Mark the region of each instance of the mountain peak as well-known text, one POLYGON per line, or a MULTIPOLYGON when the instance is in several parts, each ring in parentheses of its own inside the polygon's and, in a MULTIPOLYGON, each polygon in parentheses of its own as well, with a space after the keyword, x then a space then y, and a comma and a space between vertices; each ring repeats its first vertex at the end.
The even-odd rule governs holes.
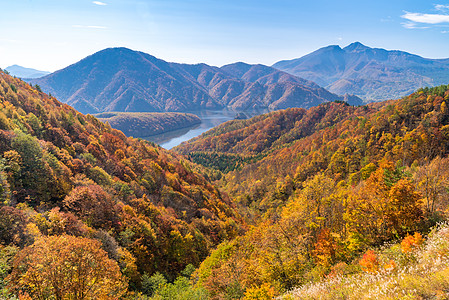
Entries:
POLYGON ((99 51, 93 54, 94 56, 97 55, 138 55, 139 51, 135 51, 125 47, 110 47, 112 48, 107 48, 99 51))
MULTIPOLYGON (((328 45, 330 46, 326 46, 319 49, 314 52, 319 52, 332 51, 330 52, 336 51, 340 51, 342 50, 340 46, 338 45, 328 45)), ((314 53, 313 51, 312 53, 314 53)))
POLYGON ((359 42, 354 42, 342 49, 345 50, 347 52, 356 52, 365 50, 369 48, 369 47, 366 46, 359 42))

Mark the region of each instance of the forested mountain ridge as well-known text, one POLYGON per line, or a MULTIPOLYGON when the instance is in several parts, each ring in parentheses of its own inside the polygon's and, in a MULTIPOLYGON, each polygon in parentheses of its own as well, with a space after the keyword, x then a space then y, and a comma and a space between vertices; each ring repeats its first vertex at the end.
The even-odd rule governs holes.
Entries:
MULTIPOLYGON (((175 149, 181 153, 188 154, 197 151, 217 152, 248 155, 256 155, 273 151, 274 148, 284 147, 289 143, 310 135, 316 131, 336 124, 340 121, 345 119, 351 113, 360 109, 337 102, 332 102, 308 109, 292 108, 261 115, 245 120, 232 120, 220 125, 197 137, 185 142, 175 149)), ((359 111, 365 112, 368 106, 359 111)))
MULTIPOLYGON (((327 103, 309 110, 289 109, 241 121, 230 121, 188 143, 180 145, 176 150, 187 153, 192 160, 213 168, 213 161, 232 161, 235 167, 230 169, 216 167, 217 183, 239 203, 241 214, 256 225, 244 235, 230 242, 223 243, 201 266, 197 273, 201 284, 207 287, 215 299, 230 297, 240 298, 260 295, 269 298, 309 282, 318 282, 326 276, 343 276, 360 272, 382 272, 383 268, 390 270, 393 276, 409 264, 407 250, 421 244, 423 239, 414 232, 425 235, 436 222, 446 220, 449 206, 449 146, 449 114, 446 102, 449 97, 449 85, 433 88, 425 88, 401 99, 354 107, 341 103, 327 103), (402 251, 395 248, 379 257, 371 249, 362 257, 363 252, 386 242, 402 241, 408 248, 402 251), (294 120, 295 126, 285 126, 294 120)), ((426 295, 439 292, 427 286, 426 295)), ((412 291, 407 288, 417 298, 421 290, 412 291)), ((444 244, 441 251, 448 251, 448 245, 444 244)), ((438 270, 449 271, 443 265, 438 270)))
POLYGON ((83 113, 95 113, 107 111, 146 112, 157 112, 172 111, 185 112, 203 109, 215 109, 229 107, 240 110, 263 108, 273 110, 291 107, 311 107, 327 101, 348 100, 352 104, 360 104, 362 100, 352 97, 339 96, 329 92, 313 83, 296 77, 267 66, 238 64, 221 68, 201 64, 193 65, 174 63, 169 63, 145 53, 135 51, 125 48, 109 48, 89 56, 77 63, 44 77, 30 81, 83 113), (244 76, 240 76, 242 66, 246 70, 244 76))
POLYGON ((174 71, 169 63, 149 55, 124 48, 111 48, 96 53, 87 57, 81 61, 40 79, 30 81, 40 85, 44 91, 48 92, 82 112, 87 113, 95 113, 107 111, 150 112, 192 110, 203 108, 218 108, 204 89, 199 88, 193 81, 174 71))
POLYGON ((422 87, 446 84, 449 80, 449 59, 429 59, 401 51, 389 51, 384 49, 368 47, 356 41, 344 48, 334 45, 324 47, 300 58, 276 62, 273 67, 300 77, 313 81, 334 93, 341 94, 347 93, 356 95, 367 101, 377 101, 397 98, 405 96, 422 87))
MULTIPOLYGON (((425 89, 399 100, 374 103, 359 107, 353 107, 343 103, 327 103, 307 110, 301 109, 289 109, 258 116, 247 120, 237 120, 229 121, 175 148, 178 152, 190 155, 195 162, 195 157, 200 157, 203 162, 212 157, 232 155, 244 158, 253 157, 250 163, 240 164, 239 169, 227 175, 227 183, 231 190, 235 189, 241 191, 232 195, 257 195, 257 199, 261 199, 260 189, 254 184, 254 180, 260 180, 264 191, 270 191, 269 187, 288 175, 297 177, 303 180, 318 172, 325 172, 332 175, 335 180, 347 179, 350 174, 356 179, 360 179, 360 171, 365 165, 367 160, 378 161, 385 156, 392 161, 400 161, 405 165, 411 165, 415 160, 438 155, 444 155, 447 151, 444 132, 447 121, 446 103, 444 99, 445 86, 434 89, 425 89), (417 147, 424 142, 413 142, 408 140, 412 137, 420 139, 426 137, 427 147, 417 147), (426 95, 430 91, 440 90, 437 94, 426 95), (439 126, 435 130, 432 126, 439 126), (230 184, 230 177, 234 183, 230 184), (413 151, 408 148, 413 146, 413 151)), ((207 166, 213 165, 205 162, 207 166)))
POLYGON ((226 72, 235 78, 239 78, 249 82, 258 82, 262 84, 267 84, 287 82, 292 82, 301 84, 308 87, 315 88, 321 87, 315 83, 279 70, 277 69, 260 64, 252 65, 241 62, 237 63, 229 64, 221 67, 220 69, 226 72))
MULTIPOLYGON (((209 254, 210 249, 225 239, 231 239, 242 230, 242 222, 231 201, 195 171, 196 167, 183 158, 148 142, 127 137, 121 132, 111 128, 89 115, 84 115, 16 78, 11 77, 0 71, 0 237, 2 262, 18 252, 15 270, 9 280, 10 291, 28 294, 34 298, 51 298, 57 288, 51 277, 40 279, 42 285, 36 285, 28 267, 45 259, 33 250, 41 247, 50 251, 68 251, 64 254, 47 253, 69 261, 68 253, 83 249, 104 260, 103 264, 110 266, 112 272, 117 269, 119 275, 106 272, 120 292, 114 289, 97 291, 106 293, 89 298, 115 299, 112 293, 125 293, 128 282, 131 290, 141 290, 141 275, 159 272, 173 280, 188 264, 197 265, 209 254), (31 261, 25 257, 34 257, 31 261), (69 251, 68 247, 76 247, 69 251)), ((11 271, 12 263, 7 263, 0 275, 2 289, 6 283, 5 278, 11 271)))
POLYGON ((197 116, 192 114, 182 113, 138 113, 116 112, 106 112, 98 114, 94 116, 103 122, 108 122, 111 127, 121 131, 127 136, 138 137, 146 137, 171 131, 189 127, 200 124, 202 120, 197 116))

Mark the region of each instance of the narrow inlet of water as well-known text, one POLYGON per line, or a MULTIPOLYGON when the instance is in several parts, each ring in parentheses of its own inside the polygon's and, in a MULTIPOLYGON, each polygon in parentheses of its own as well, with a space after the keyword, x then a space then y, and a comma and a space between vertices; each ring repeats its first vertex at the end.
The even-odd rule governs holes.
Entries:
POLYGON ((201 124, 164 133, 147 137, 142 137, 142 139, 148 140, 160 145, 162 147, 166 149, 171 149, 186 141, 198 136, 207 131, 227 121, 235 119, 236 116, 248 118, 254 117, 254 116, 268 112, 267 110, 249 111, 242 112, 227 110, 216 111, 208 110, 201 111, 190 112, 201 118, 201 124))

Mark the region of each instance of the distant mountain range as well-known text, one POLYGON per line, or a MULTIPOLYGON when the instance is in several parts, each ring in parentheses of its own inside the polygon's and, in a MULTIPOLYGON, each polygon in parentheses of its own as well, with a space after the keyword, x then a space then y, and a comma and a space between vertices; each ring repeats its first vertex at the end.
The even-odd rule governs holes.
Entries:
POLYGON ((109 48, 96 53, 70 66, 42 78, 34 79, 29 82, 40 85, 42 89, 84 113, 95 113, 109 111, 139 112, 190 111, 202 109, 219 109, 228 107, 240 110, 266 108, 274 110, 292 107, 308 108, 327 101, 346 100, 351 104, 356 105, 363 103, 359 98, 350 96, 339 96, 330 92, 314 83, 267 66, 236 63, 219 68, 203 64, 194 65, 169 63, 145 53, 135 51, 125 48, 109 48))
POLYGON ((18 65, 13 65, 11 66, 10 66, 5 69, 10 75, 15 76, 21 78, 28 78, 26 79, 34 78, 38 78, 50 74, 50 72, 37 70, 36 69, 28 68, 23 67, 18 65))
POLYGON ((449 59, 429 59, 401 51, 389 51, 382 49, 368 47, 356 41, 343 49, 335 45, 322 48, 298 59, 286 60, 275 63, 272 67, 315 82, 336 94, 354 94, 368 101, 375 101, 396 98, 407 95, 421 87, 441 85, 449 83, 449 59))

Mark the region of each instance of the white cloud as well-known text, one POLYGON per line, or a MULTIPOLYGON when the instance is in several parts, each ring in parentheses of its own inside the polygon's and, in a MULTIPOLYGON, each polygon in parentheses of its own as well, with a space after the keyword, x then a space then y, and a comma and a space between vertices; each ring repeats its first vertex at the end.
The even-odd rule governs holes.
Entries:
POLYGON ((414 13, 406 12, 405 14, 401 16, 403 18, 412 21, 412 22, 430 24, 449 23, 449 15, 441 14, 432 14, 414 13))
MULTIPOLYGON (((434 4, 434 10, 441 12, 436 14, 428 13, 416 13, 404 11, 404 14, 400 17, 408 21, 400 24, 405 28, 410 29, 420 29, 444 27, 449 27, 449 5, 438 4, 434 4)), ((449 33, 442 29, 441 33, 449 33)))
POLYGON ((98 29, 106 29, 108 28, 104 26, 88 25, 72 25, 72 27, 77 28, 83 28, 98 29))
POLYGON ((440 11, 444 11, 445 12, 449 10, 449 5, 447 5, 435 4, 435 9, 440 11))
POLYGON ((91 3, 98 5, 104 6, 107 5, 106 3, 98 1, 94 1, 91 3))

